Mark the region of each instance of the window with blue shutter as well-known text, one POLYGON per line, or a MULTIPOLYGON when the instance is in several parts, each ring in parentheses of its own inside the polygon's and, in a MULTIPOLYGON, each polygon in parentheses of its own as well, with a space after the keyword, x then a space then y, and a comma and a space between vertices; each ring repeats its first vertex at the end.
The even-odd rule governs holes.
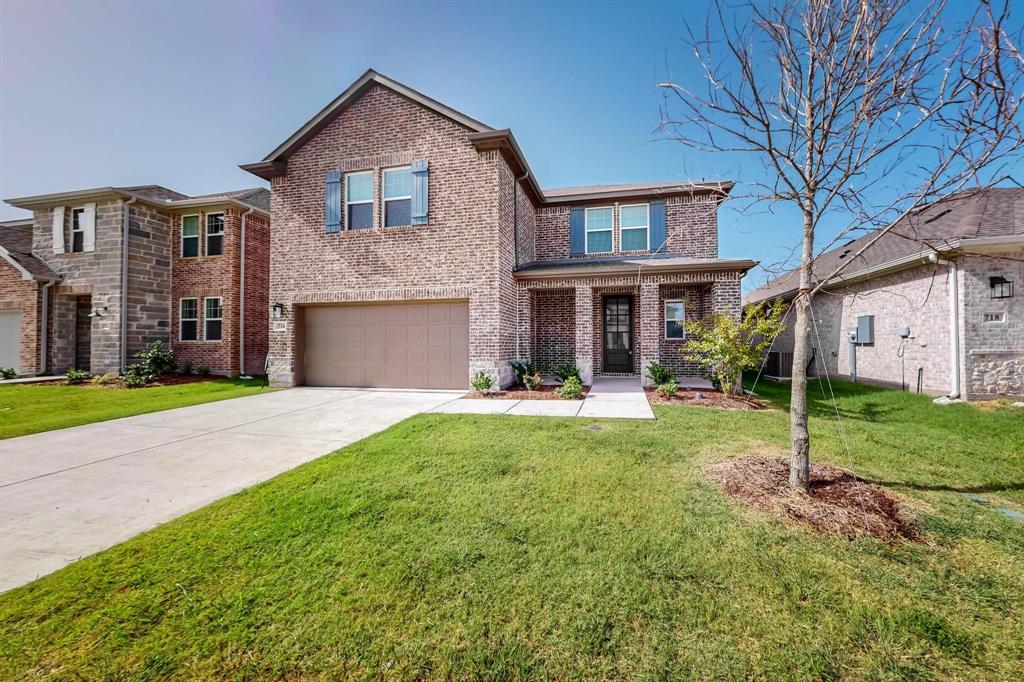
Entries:
POLYGON ((570 251, 571 255, 583 255, 585 252, 585 219, 584 208, 580 206, 575 206, 570 208, 570 251))
POLYGON ((411 165, 412 179, 411 202, 411 221, 413 225, 428 224, 429 193, 428 182, 428 160, 414 160, 411 165))
POLYGON ((650 201, 650 250, 654 252, 664 251, 666 244, 666 208, 664 199, 650 201))
POLYGON ((341 232, 341 217, 342 213, 341 204, 342 191, 341 184, 341 171, 333 170, 328 172, 325 183, 325 231, 329 233, 341 232))

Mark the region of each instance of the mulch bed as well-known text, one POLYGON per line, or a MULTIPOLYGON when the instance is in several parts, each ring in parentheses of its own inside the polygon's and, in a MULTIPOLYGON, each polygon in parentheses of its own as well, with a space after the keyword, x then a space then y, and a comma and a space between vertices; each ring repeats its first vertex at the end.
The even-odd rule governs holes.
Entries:
POLYGON ((743 398, 726 395, 719 391, 708 390, 696 391, 679 390, 676 396, 668 397, 653 388, 645 388, 649 402, 653 404, 668 404, 707 407, 742 410, 760 410, 769 409, 770 405, 764 401, 748 397, 743 398))
POLYGON ((919 535, 896 499, 883 489, 859 478, 849 471, 828 465, 812 463, 810 467, 811 486, 809 492, 793 491, 788 486, 789 462, 783 459, 747 456, 717 462, 706 469, 707 474, 728 494, 778 518, 795 521, 815 531, 839 535, 852 539, 866 535, 891 543, 903 540, 920 540, 919 535))
MULTIPOLYGON (((507 390, 494 392, 471 392, 464 397, 469 398, 496 399, 531 400, 563 400, 554 391, 559 386, 549 385, 543 385, 532 391, 528 391, 520 385, 516 385, 507 390)), ((583 386, 583 396, 585 397, 589 391, 589 387, 583 386)))
MULTIPOLYGON (((163 374, 154 381, 146 385, 146 387, 171 386, 172 385, 187 384, 222 379, 223 377, 213 375, 183 374, 163 374)), ((120 389, 124 387, 120 377, 105 384, 94 384, 88 381, 78 385, 85 387, 101 389, 120 389)))

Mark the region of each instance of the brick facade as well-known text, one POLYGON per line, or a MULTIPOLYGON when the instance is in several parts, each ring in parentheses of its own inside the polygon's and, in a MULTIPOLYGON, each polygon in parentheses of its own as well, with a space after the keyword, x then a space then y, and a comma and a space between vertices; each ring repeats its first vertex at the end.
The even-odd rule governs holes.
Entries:
POLYGON ((35 280, 23 280, 21 272, 6 262, 0 259, 0 310, 20 310, 20 365, 13 367, 19 374, 33 374, 37 372, 40 363, 39 350, 39 308, 41 304, 40 289, 41 285, 35 280))

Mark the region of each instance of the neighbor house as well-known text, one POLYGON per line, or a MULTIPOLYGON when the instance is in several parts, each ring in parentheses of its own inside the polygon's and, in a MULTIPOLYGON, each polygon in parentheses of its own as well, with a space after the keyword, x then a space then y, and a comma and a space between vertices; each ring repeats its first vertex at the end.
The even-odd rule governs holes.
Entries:
MULTIPOLYGON (((812 302, 815 325, 810 339, 813 356, 810 372, 843 377, 937 394, 970 399, 1024 395, 1024 301, 1019 290, 1024 276, 1024 189, 1006 188, 961 192, 921 208, 897 223, 881 238, 873 231, 819 256, 813 264, 816 284, 847 260, 853 260, 839 275, 831 278, 812 302)), ((746 304, 777 298, 792 300, 798 290, 798 273, 794 269, 747 294, 746 304)), ((792 323, 789 330, 774 341, 767 363, 768 374, 788 377, 792 367, 792 323)))
POLYGON ((510 361, 529 358, 546 370, 562 362, 576 365, 588 385, 596 374, 638 375, 655 360, 683 374, 699 374, 699 368, 683 360, 684 323, 716 313, 739 314, 741 279, 754 262, 718 258, 717 212, 732 183, 661 183, 541 189, 510 130, 497 130, 371 70, 261 161, 241 167, 272 183, 270 379, 277 387, 300 384, 465 389, 474 373, 489 373, 496 386, 506 387, 515 380, 510 361))
POLYGON ((72 367, 98 373, 121 373, 139 350, 155 339, 170 345, 179 362, 208 367, 214 374, 263 374, 267 350, 269 253, 269 192, 261 188, 193 197, 153 185, 132 187, 107 187, 9 199, 8 204, 31 211, 34 217, 0 225, 0 367, 13 367, 20 375, 59 374, 72 367))

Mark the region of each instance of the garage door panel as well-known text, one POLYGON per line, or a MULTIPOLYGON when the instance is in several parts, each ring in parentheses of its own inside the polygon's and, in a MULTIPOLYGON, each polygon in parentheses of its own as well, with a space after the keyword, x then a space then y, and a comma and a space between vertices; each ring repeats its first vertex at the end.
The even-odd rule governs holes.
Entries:
POLYGON ((468 304, 464 303, 412 303, 324 306, 309 307, 305 311, 305 371, 307 384, 315 385, 336 385, 407 388, 466 388, 468 384, 468 304))
POLYGON ((0 367, 19 369, 20 365, 21 323, 21 310, 5 310, 0 312, 0 367))

